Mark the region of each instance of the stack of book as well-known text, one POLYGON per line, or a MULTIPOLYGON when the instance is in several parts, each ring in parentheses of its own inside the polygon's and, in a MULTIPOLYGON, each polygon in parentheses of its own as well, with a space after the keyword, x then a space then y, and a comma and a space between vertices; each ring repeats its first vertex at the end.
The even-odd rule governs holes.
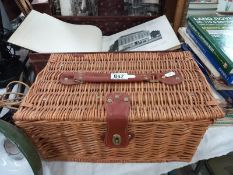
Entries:
POLYGON ((218 0, 219 5, 218 3, 217 13, 221 15, 228 14, 233 14, 233 1, 231 0, 218 0))
POLYGON ((212 16, 219 15, 217 16, 228 15, 232 15, 233 13, 233 1, 231 0, 189 0, 189 5, 188 7, 187 16, 212 16))
POLYGON ((218 7, 218 0, 190 0, 189 6, 188 9, 188 16, 193 15, 215 15, 218 7))
POLYGON ((190 16, 188 19, 188 28, 180 28, 179 32, 182 37, 187 45, 182 46, 184 49, 193 52, 194 56, 200 67, 201 67, 209 82, 213 87, 221 96, 225 98, 225 103, 222 99, 222 106, 224 107, 226 114, 229 119, 227 123, 231 122, 233 125, 233 112, 232 108, 233 100, 233 16, 206 16, 198 17, 190 16))

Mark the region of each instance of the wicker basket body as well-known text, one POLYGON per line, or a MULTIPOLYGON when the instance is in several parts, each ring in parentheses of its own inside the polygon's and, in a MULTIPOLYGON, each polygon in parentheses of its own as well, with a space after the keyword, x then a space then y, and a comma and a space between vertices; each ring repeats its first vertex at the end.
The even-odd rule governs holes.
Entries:
POLYGON ((39 73, 35 82, 14 117, 17 125, 25 130, 32 139, 44 159, 55 160, 66 160, 96 162, 152 162, 175 161, 190 161, 197 148, 200 141, 208 126, 217 118, 223 117, 223 113, 217 105, 211 94, 204 77, 188 52, 148 53, 104 53, 82 54, 55 54, 51 56, 47 65, 43 71, 39 73), (158 73, 162 71, 169 71, 174 70, 181 74, 183 78, 182 84, 172 86, 157 82, 119 83, 86 83, 68 86, 64 85, 59 82, 59 77, 61 73, 68 71, 86 71, 110 73, 115 72, 142 73, 158 73), (128 94, 131 99, 131 107, 128 119, 128 131, 134 133, 134 137, 126 148, 110 148, 105 145, 102 138, 103 133, 106 132, 106 112, 104 106, 107 94, 114 92, 123 92, 128 94))

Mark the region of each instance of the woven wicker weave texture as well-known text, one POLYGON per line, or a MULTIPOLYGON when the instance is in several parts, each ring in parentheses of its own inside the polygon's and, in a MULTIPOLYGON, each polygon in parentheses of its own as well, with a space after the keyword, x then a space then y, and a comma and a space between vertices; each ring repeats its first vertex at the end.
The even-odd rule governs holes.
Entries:
POLYGON ((104 162, 149 162, 172 161, 189 161, 194 153, 207 127, 214 119, 223 117, 222 111, 216 104, 211 94, 205 79, 198 67, 193 60, 189 52, 163 52, 161 53, 140 52, 136 53, 104 53, 82 54, 55 54, 51 56, 47 65, 44 70, 40 73, 23 102, 19 110, 14 116, 17 125, 23 128, 30 135, 44 159, 57 160, 70 160, 104 162), (73 71, 86 71, 111 73, 116 72, 139 73, 158 73, 164 71, 171 71, 173 70, 178 71, 182 76, 184 80, 180 85, 171 86, 160 83, 87 83, 70 86, 62 85, 59 81, 59 76, 62 72, 73 71), (106 147, 101 139, 101 135, 106 131, 106 115, 104 107, 106 95, 111 92, 124 92, 130 95, 131 99, 131 108, 129 118, 129 130, 135 134, 135 136, 127 148, 110 148, 106 147))

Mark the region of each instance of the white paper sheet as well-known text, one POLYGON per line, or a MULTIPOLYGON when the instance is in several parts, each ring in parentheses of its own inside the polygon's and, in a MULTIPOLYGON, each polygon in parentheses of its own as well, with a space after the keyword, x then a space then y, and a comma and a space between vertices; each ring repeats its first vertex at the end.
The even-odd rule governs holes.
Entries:
POLYGON ((45 14, 42 14, 34 10, 30 12, 30 13, 19 27, 13 34, 8 41, 8 42, 28 49, 37 52, 42 53, 77 52, 96 52, 101 50, 102 34, 101 30, 95 26, 87 25, 75 25, 63 22, 55 18, 45 14))
MULTIPOLYGON (((111 46, 115 41, 119 40, 120 37, 128 35, 133 33, 140 32, 142 31, 146 33, 147 32, 151 33, 153 31, 159 31, 161 35, 161 37, 154 41, 136 48, 131 49, 127 49, 127 51, 160 51, 176 49, 180 46, 180 43, 170 24, 165 15, 137 26, 131 28, 113 35, 103 37, 102 50, 103 51, 109 51, 109 50, 111 46)), ((147 36, 150 37, 150 35, 147 36)), ((142 38, 145 39, 147 38, 142 38)))

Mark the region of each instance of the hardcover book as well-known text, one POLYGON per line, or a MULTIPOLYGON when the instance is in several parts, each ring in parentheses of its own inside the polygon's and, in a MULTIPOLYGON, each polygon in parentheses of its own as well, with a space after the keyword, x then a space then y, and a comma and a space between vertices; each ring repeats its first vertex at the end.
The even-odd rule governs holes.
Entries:
POLYGON ((36 52, 43 53, 79 52, 84 52, 129 51, 162 51, 175 49, 180 47, 180 43, 166 16, 162 16, 152 20, 128 29, 110 36, 103 36, 101 31, 98 27, 91 25, 77 25, 64 22, 46 14, 42 14, 34 10, 33 9, 23 22, 13 34, 7 42, 23 47, 36 52))
POLYGON ((219 73, 225 82, 229 85, 233 85, 233 75, 231 74, 226 74, 223 70, 219 65, 214 56, 212 52, 210 52, 208 48, 204 45, 194 31, 188 27, 187 30, 187 32, 190 37, 200 49, 202 52, 206 57, 212 64, 219 73))
MULTIPOLYGON (((215 77, 212 71, 213 71, 213 68, 211 68, 208 61, 209 58, 206 57, 204 53, 200 50, 199 49, 199 44, 196 44, 197 40, 195 39, 194 38, 195 42, 193 40, 189 35, 187 32, 186 27, 181 27, 183 28, 179 28, 179 32, 182 37, 185 41, 186 44, 182 44, 181 46, 183 50, 188 51, 190 51, 193 55, 194 60, 195 60, 200 68, 204 74, 207 80, 211 86, 212 91, 215 98, 218 99, 220 105, 225 108, 226 107, 230 104, 228 103, 232 104, 233 102, 233 86, 229 86, 225 84, 222 79, 218 78, 215 77), (222 97, 225 99, 225 103, 223 99, 217 97, 222 97)), ((191 33, 192 37, 194 36, 191 33)), ((207 54, 207 56, 211 56, 209 55, 207 54)), ((215 65, 216 67, 216 63, 214 63, 215 65)))
POLYGON ((190 16, 188 19, 189 25, 192 30, 196 33, 199 33, 198 36, 202 42, 206 45, 208 49, 214 56, 216 60, 226 74, 232 74, 233 72, 233 17, 231 16, 224 16, 202 17, 198 17, 190 16))
POLYGON ((221 77, 218 71, 209 60, 210 59, 207 59, 205 55, 201 50, 199 47, 192 39, 187 33, 186 29, 188 28, 184 27, 180 27, 178 31, 181 36, 186 44, 188 45, 201 61, 205 66, 206 70, 208 70, 209 73, 210 71, 211 76, 213 76, 218 79, 222 78, 221 77))

